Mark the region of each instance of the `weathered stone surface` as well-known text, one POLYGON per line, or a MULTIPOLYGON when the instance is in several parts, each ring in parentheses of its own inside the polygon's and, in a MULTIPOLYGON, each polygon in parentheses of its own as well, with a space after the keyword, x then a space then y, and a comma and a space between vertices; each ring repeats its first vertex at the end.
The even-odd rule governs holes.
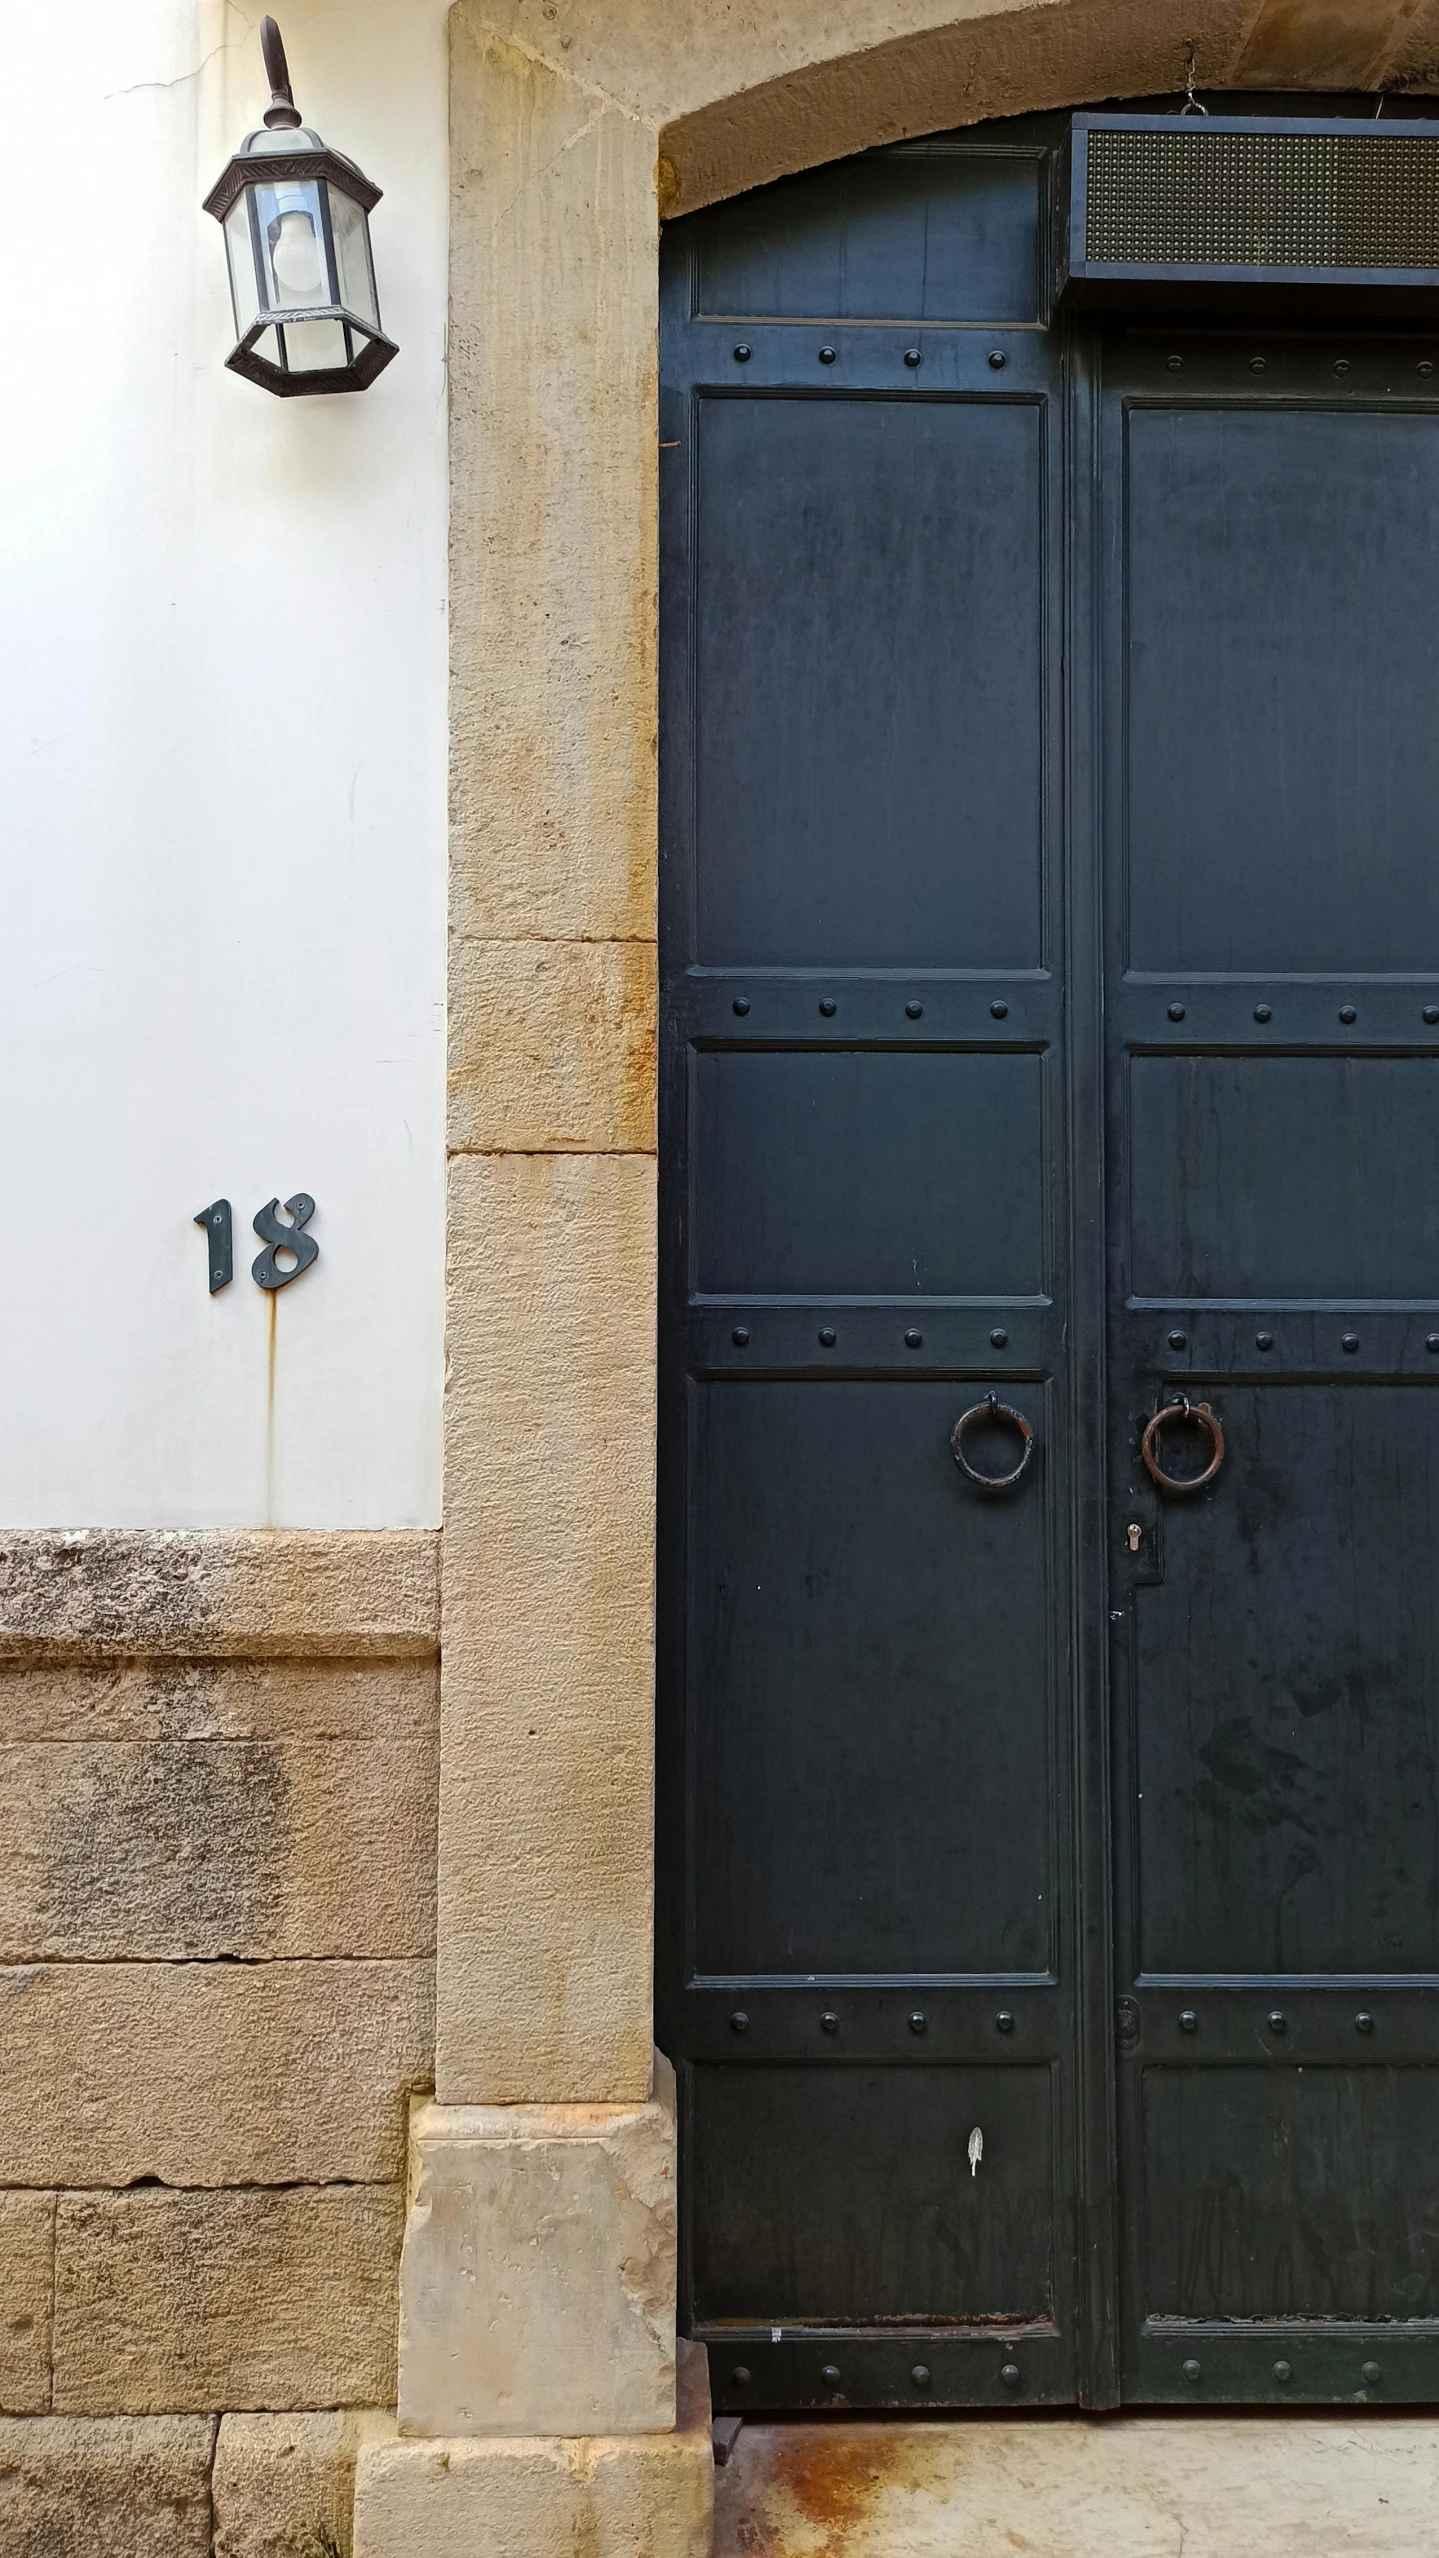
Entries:
POLYGON ((1432 92, 1439 88, 1439 0, 1419 0, 1411 16, 1397 31, 1395 43, 1381 75, 1385 81, 1405 90, 1432 92))
POLYGON ((0 1747, 0 1960, 8 1962, 304 1956, 393 1956, 432 1952, 435 1930, 437 1744, 422 1738, 397 1741, 229 1741, 14 1743, 0 1747))
POLYGON ((162 1662, 0 1669, 0 1742, 71 1741, 293 1740, 418 1739, 438 1735, 438 1674, 435 1662, 162 1662))
POLYGON ((580 2558, 710 2558, 714 2481, 707 2368, 702 2347, 681 2345, 679 2426, 669 2433, 572 2440, 533 2438, 421 2442, 379 2439, 362 2451, 356 2475, 354 2558, 580 2558))
POLYGON ((214 2431, 212 2418, 200 2416, 80 2420, 69 2418, 0 2419, 0 2546, 5 2558, 210 2558, 209 2472, 214 2431))
MULTIPOLYGON (((454 471, 451 538, 452 934, 488 940, 648 941, 655 932, 655 559, 657 214, 653 131, 466 15, 453 28, 451 436, 454 471)), ((457 1054, 466 1059, 482 1027, 466 1016, 466 957, 457 946, 457 1054)))
POLYGON ((1289 88, 1296 85, 1341 89, 1367 89, 1382 78, 1415 11, 1415 0, 1303 0, 1263 0, 1255 25, 1233 71, 1234 87, 1289 88))
POLYGON ((355 2462, 362 2447, 375 2440, 393 2440, 393 2418, 379 2410, 286 2415, 231 2414, 221 2418, 213 2470, 214 2537, 212 2558, 351 2558, 355 2462))
POLYGON ((583 2435, 645 2432, 674 2426, 676 2245, 674 2078, 663 2059, 657 2061, 655 2098, 642 2106, 421 2107, 413 2118, 409 2209, 401 2274, 399 2425, 406 2435, 583 2435))
POLYGON ((651 2058, 654 1166, 630 1156, 458 1157, 451 1167, 451 1316, 442 1742, 437 2093, 442 2103, 627 2102, 647 2095, 651 2058))
POLYGON ((395 2398, 395 2284, 403 2211, 402 2189, 390 2186, 300 2187, 291 2189, 60 2195, 57 2211, 53 2405, 60 2413, 273 2409, 389 2405, 395 2398))
POLYGON ((164 2185, 197 2187, 352 2181, 378 2183, 403 2177, 408 2097, 431 2082, 433 2066, 433 1964, 415 1959, 391 1962, 38 1966, 0 1972, 0 2183, 100 2188, 156 2179, 164 2185))
POLYGON ((55 2196, 47 2192, 0 2192, 0 2410, 18 2415, 43 2414, 49 2407, 55 2196))
POLYGON ((1433 2547, 1439 2498, 1439 2422, 1402 2414, 1302 2416, 1297 2410, 1265 2418, 1190 2414, 1040 2422, 745 2424, 716 2486, 715 2558, 876 2558, 1013 2558, 1019 2550, 1048 2558, 1266 2558, 1414 2558, 1433 2547))
POLYGON ((8 1531, 0 1536, 0 1661, 84 1661, 120 1658, 428 1658, 435 1650, 438 1609, 438 1536, 431 1531, 8 1531))
POLYGON ((655 1146, 656 971, 654 944, 647 942, 476 941, 456 937, 451 950, 451 1044, 449 1142, 452 1148, 479 1151, 648 1151, 655 1146))

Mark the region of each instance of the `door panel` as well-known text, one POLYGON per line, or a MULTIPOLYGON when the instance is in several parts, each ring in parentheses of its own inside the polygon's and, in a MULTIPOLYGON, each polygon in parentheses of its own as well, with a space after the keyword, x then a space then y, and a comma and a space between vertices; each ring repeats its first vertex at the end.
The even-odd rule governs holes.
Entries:
MULTIPOLYGON (((948 1447, 954 1420, 980 1396, 974 1381, 720 1382, 697 1388, 692 1460, 697 1555, 691 1633, 697 1799, 704 1808, 693 1846, 696 1972, 713 1975, 1045 1974, 1050 1959, 1055 1903, 1047 1767, 1050 1671, 1045 1510, 1037 1479, 1016 1499, 988 1499, 962 1478, 948 1447)), ((1031 1387, 1022 1398, 1043 1439, 1049 1435, 1043 1400, 1031 1387)))
MULTIPOLYGON (((700 963, 1034 969, 1041 957, 1043 422, 1036 404, 876 397, 741 397, 734 393, 697 402, 694 645, 703 716, 695 732, 697 959, 700 963)), ((884 374, 903 369, 887 344, 884 374)))
POLYGON ((1039 1297, 1043 1292, 1042 1058, 1037 1054, 898 1050, 750 1050, 701 1053, 695 1060, 696 1278, 701 1292, 717 1295, 867 1295, 898 1300, 934 1296, 1039 1297))
POLYGON ((1439 1056, 1189 1055, 1133 1056, 1129 1062, 1131 1277, 1135 1295, 1179 1301, 1195 1298, 1333 1303, 1397 1297, 1429 1301, 1439 1297, 1439 1056))
MULTIPOLYGON (((1439 2073, 1432 2069, 1268 2066, 1206 2069, 1150 2068, 1144 2078, 1146 2201, 1145 2303, 1151 2319, 1375 2322, 1432 2319, 1439 2290, 1439 2073)), ((1284 2344, 1292 2366, 1302 2362, 1306 2339, 1284 2344)))
MULTIPOLYGON (((1226 404, 1141 406, 1128 413, 1125 502, 1129 965, 1140 971, 1408 971, 1439 968, 1439 884, 1430 816, 1439 790, 1439 720, 1414 713, 1439 687, 1439 447, 1427 415, 1364 412, 1347 348, 1346 405, 1296 411, 1280 404, 1286 396, 1335 398, 1334 350, 1264 346, 1262 391, 1248 348, 1233 344, 1226 404)), ((1418 388, 1411 354, 1400 388, 1418 388)), ((1378 359, 1391 377, 1399 370, 1387 348, 1378 359)))
POLYGON ((1140 1965, 1150 1975, 1439 1973, 1439 1617, 1432 1565, 1439 1542, 1439 1396, 1423 1385, 1350 1382, 1224 1387, 1227 1460, 1213 1499, 1168 1504, 1163 1521, 1163 1579, 1138 1601, 1135 1626, 1140 1965))
POLYGON ((1031 150, 915 152, 859 167, 845 164, 808 173, 726 207, 723 215, 698 223, 693 306, 702 315, 784 319, 1035 323, 1041 307, 1041 214, 1046 154, 1037 146, 1031 150))
POLYGON ((1052 2185, 1050 2077, 1043 2067, 884 2069, 840 2063, 828 2071, 792 2066, 697 2070, 694 2078, 692 2174, 704 2238, 695 2263, 696 2305, 705 2321, 816 2323, 824 2327, 1049 2321, 1054 2285, 1050 2221, 1032 2203, 1052 2185), (971 2170, 968 2146, 978 2128, 983 2146, 971 2170), (826 2197, 822 2215, 808 2207, 816 2184, 826 2197))

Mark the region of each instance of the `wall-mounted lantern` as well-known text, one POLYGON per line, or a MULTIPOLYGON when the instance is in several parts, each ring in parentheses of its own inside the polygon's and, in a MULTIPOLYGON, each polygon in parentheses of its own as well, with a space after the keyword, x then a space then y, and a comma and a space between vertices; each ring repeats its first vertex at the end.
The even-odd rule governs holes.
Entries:
POLYGON ((381 329, 367 218, 382 192, 349 160, 300 123, 278 26, 267 16, 260 29, 263 58, 272 93, 262 129, 248 134, 204 202, 224 229, 238 342, 227 359, 228 368, 282 396, 359 390, 368 386, 398 350, 381 329))

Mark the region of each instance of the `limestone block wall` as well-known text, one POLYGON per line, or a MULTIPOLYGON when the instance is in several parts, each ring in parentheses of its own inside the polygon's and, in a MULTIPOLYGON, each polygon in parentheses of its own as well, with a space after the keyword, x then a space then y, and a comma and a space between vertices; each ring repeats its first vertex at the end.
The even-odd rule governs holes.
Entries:
POLYGON ((0 2547, 26 2549, 25 2512, 53 2516, 53 2469, 92 2466, 156 2485, 167 2519, 142 2546, 187 2548, 185 2512, 202 2507, 208 2552, 214 2478, 265 2501, 254 2463, 310 2478, 317 2512, 353 2452, 359 2418, 332 2413, 394 2404, 397 2277, 409 2098, 433 2083, 437 1695, 437 1538, 421 1533, 20 1536, 0 1539, 0 2412, 50 2423, 0 2427, 0 2547))

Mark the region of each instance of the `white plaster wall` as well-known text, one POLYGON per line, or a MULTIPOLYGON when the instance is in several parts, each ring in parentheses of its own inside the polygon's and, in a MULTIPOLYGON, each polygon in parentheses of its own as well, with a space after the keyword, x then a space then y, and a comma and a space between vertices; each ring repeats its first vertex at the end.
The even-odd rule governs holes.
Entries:
POLYGON ((70 0, 22 9, 5 11, 9 107, 0 171, 5 367, 0 447, 0 1525, 416 1525, 438 1517, 441 1330, 445 715, 446 86, 444 0, 280 0, 300 110, 386 190, 372 222, 383 316, 401 354, 365 395, 280 401, 222 369, 232 336, 221 234, 199 200, 267 99, 251 0, 70 0), (320 1263, 276 1299, 272 1385, 269 1300, 249 1279, 254 1208, 303 1187, 315 1195, 320 1263), (211 1301, 196 1210, 223 1193, 236 1209, 236 1282, 211 1301))

